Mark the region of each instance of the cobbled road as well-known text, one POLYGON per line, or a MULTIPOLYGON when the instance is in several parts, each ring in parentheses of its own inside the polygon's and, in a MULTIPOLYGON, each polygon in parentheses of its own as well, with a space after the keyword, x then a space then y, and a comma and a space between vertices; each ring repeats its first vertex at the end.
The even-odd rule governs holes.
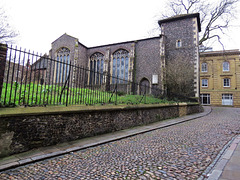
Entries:
POLYGON ((187 122, 127 138, 95 147, 82 150, 76 152, 42 161, 6 171, 0 173, 0 179, 81 179, 169 179, 197 179, 214 159, 218 154, 225 144, 229 142, 235 135, 240 133, 240 108, 235 108, 213 107, 212 113, 204 117, 195 119, 187 122))

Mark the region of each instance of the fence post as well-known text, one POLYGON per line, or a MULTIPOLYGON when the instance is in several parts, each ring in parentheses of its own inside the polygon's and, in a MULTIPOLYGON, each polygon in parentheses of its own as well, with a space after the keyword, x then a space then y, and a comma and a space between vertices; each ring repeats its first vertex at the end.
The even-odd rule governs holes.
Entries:
POLYGON ((118 83, 118 76, 117 74, 116 86, 116 90, 115 93, 116 91, 116 96, 115 105, 117 105, 117 94, 118 90, 117 92, 118 85, 117 87, 118 83))
POLYGON ((145 86, 145 95, 144 100, 144 104, 146 104, 146 94, 147 96, 146 87, 146 83, 145 86))
POLYGON ((3 44, 0 43, 0 99, 1 101, 1 97, 3 85, 4 79, 5 67, 6 63, 7 51, 8 47, 7 49, 7 45, 3 44))

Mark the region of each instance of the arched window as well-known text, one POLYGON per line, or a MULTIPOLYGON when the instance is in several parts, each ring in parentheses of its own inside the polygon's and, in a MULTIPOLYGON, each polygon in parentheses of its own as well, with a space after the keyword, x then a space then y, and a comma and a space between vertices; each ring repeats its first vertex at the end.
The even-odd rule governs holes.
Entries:
POLYGON ((64 83, 66 80, 69 73, 70 63, 70 50, 67 48, 63 47, 59 49, 57 53, 56 71, 56 82, 59 83, 64 83))
POLYGON ((202 63, 201 66, 201 71, 203 72, 207 72, 208 71, 207 64, 208 63, 202 63))
POLYGON ((224 63, 223 61, 223 71, 229 71, 229 62, 225 61, 224 63))
POLYGON ((103 78, 103 69, 104 59, 104 55, 101 53, 98 52, 91 55, 90 60, 90 75, 89 84, 94 85, 98 85, 102 84, 103 78))
POLYGON ((112 82, 113 84, 118 83, 127 83, 129 71, 129 52, 123 49, 121 49, 113 53, 112 74, 112 82), (116 77, 118 77, 118 80, 116 80, 116 77))

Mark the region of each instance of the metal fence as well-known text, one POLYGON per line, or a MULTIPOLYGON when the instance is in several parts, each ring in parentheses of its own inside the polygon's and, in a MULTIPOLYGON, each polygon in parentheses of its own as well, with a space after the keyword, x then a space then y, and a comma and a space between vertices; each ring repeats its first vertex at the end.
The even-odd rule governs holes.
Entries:
POLYGON ((159 88, 142 85, 116 77, 112 77, 106 72, 92 71, 79 65, 71 63, 69 56, 62 56, 61 59, 52 59, 45 55, 39 55, 36 53, 12 47, 8 47, 2 88, 0 96, 0 107, 19 106, 35 106, 58 105, 70 105, 81 104, 85 105, 102 104, 127 104, 150 103, 160 103, 168 101, 197 101, 193 99, 178 95, 169 93, 167 94, 159 88), (113 84, 110 82, 116 82, 113 84))

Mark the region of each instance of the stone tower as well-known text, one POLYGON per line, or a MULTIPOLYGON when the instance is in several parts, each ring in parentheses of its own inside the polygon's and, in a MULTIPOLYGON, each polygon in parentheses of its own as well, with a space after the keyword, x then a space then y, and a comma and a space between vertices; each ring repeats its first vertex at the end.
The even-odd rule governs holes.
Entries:
POLYGON ((196 14, 191 14, 175 16, 170 18, 161 20, 158 22, 161 29, 161 34, 164 41, 161 50, 162 54, 164 54, 164 59, 162 55, 161 57, 163 62, 162 67, 166 69, 164 75, 162 75, 164 78, 165 87, 167 91, 185 95, 189 97, 199 97, 199 53, 198 42, 199 44, 198 34, 201 30, 199 13, 194 13, 196 14))

